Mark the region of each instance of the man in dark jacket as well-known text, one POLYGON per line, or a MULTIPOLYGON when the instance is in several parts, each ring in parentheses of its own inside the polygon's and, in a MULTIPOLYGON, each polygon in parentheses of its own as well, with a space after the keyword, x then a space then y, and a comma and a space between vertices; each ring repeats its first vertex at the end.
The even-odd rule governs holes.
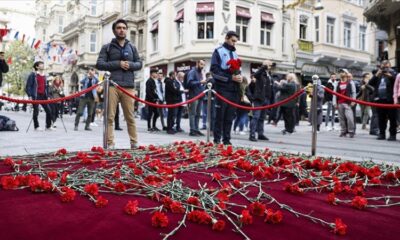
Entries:
POLYGON ((3 73, 7 73, 9 71, 9 67, 5 60, 4 56, 4 52, 0 51, 0 87, 1 89, 3 78, 3 73))
MULTIPOLYGON (((335 109, 333 106, 333 98, 332 94, 325 91, 324 96, 324 103, 328 104, 327 105, 327 110, 325 118, 325 127, 327 127, 328 131, 330 130, 334 130, 335 114, 335 109), (328 128, 328 123, 331 122, 331 128, 328 128)), ((326 87, 332 90, 336 89, 337 79, 336 73, 331 73, 330 76, 330 80, 329 78, 327 85, 326 83, 326 87)))
MULTIPOLYGON (((256 81, 251 83, 246 94, 252 103, 254 107, 257 107, 267 105, 271 103, 273 95, 272 86, 272 80, 270 75, 268 71, 272 66, 272 61, 267 60, 263 62, 263 64, 254 74, 256 81)), ((257 110, 253 112, 253 117, 250 124, 250 132, 249 141, 257 141, 255 134, 257 131, 259 140, 269 140, 264 134, 264 122, 267 110, 257 110)))
MULTIPOLYGON (((40 61, 34 63, 33 67, 35 71, 31 73, 28 77, 26 85, 26 92, 29 98, 33 100, 47 100, 49 91, 48 92, 49 87, 44 72, 44 63, 40 61)), ((51 126, 51 110, 48 104, 41 104, 46 114, 46 130, 48 131, 55 130, 51 126)), ((38 104, 33 104, 33 113, 34 129, 37 131, 41 131, 44 129, 39 128, 38 116, 39 112, 39 108, 38 104)))
MULTIPOLYGON (((240 97, 239 93, 240 85, 243 79, 241 74, 234 75, 229 71, 230 66, 226 63, 231 59, 237 59, 239 58, 236 52, 235 44, 238 40, 238 34, 233 31, 228 31, 225 37, 225 41, 222 46, 216 48, 212 56, 211 63, 211 72, 215 81, 215 90, 224 97, 233 102, 238 103, 240 102, 240 97)), ((219 144, 222 136, 222 142, 226 145, 231 145, 230 141, 231 137, 232 121, 233 121, 236 109, 235 108, 219 99, 217 99, 215 105, 216 115, 214 129, 214 143, 219 144)))
MULTIPOLYGON (((151 69, 150 72, 150 77, 146 82, 146 91, 145 100, 149 102, 155 103, 159 103, 160 101, 157 93, 156 84, 157 79, 158 75, 158 70, 156 69, 151 69)), ((147 106, 148 110, 147 117, 148 130, 149 132, 156 131, 156 123, 158 116, 158 111, 156 107, 151 106, 147 106)))
MULTIPOLYGON (((177 79, 176 80, 175 72, 171 71, 168 77, 164 80, 165 86, 165 100, 167 104, 173 104, 180 103, 182 100, 182 92, 180 89, 180 85, 177 79)), ((176 132, 173 128, 177 115, 178 108, 169 108, 168 110, 167 125, 167 133, 170 134, 175 134, 176 132)))
MULTIPOLYGON (((381 67, 374 76, 368 83, 374 88, 374 100, 379 103, 388 104, 393 104, 393 91, 395 78, 396 74, 390 67, 390 61, 383 61, 381 67)), ((387 122, 389 119, 390 125, 389 131, 390 137, 386 140, 391 141, 396 141, 397 128, 397 124, 396 119, 397 109, 377 108, 378 119, 379 125, 379 131, 378 140, 382 140, 386 139, 386 134, 387 122)))
MULTIPOLYGON (((203 78, 203 71, 205 64, 205 60, 200 60, 196 62, 196 67, 188 72, 187 81, 187 85, 189 92, 189 100, 201 94, 204 90, 203 84, 204 84, 208 81, 203 78)), ((204 136, 204 134, 199 131, 199 124, 202 106, 202 101, 203 100, 199 99, 189 104, 189 115, 190 131, 189 136, 204 136)))
MULTIPOLYGON (((109 43, 103 46, 99 54, 96 65, 99 70, 110 71, 111 73, 110 79, 117 83, 120 86, 124 88, 132 94, 134 94, 134 71, 139 71, 142 67, 142 62, 138 54, 136 47, 126 39, 127 30, 128 26, 126 20, 120 19, 113 23, 112 28, 115 38, 109 43)), ((136 126, 134 116, 134 102, 130 97, 111 85, 109 92, 109 109, 107 118, 108 120, 108 132, 107 141, 110 149, 115 147, 114 138, 114 128, 113 126, 118 102, 121 102, 122 107, 125 119, 127 123, 128 132, 130 139, 131 148, 136 148, 137 144, 137 137, 136 126)))

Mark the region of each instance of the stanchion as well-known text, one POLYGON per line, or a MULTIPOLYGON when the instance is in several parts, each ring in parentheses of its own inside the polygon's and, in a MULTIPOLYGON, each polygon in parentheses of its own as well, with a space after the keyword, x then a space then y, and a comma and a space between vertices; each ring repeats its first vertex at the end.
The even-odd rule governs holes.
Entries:
POLYGON ((318 75, 314 75, 312 76, 313 84, 313 92, 312 105, 311 110, 313 111, 312 114, 312 143, 311 152, 312 156, 315 156, 316 155, 316 151, 317 131, 317 99, 318 83, 319 77, 318 75))
POLYGON ((208 90, 207 109, 207 142, 210 142, 211 126, 211 115, 212 93, 211 89, 212 87, 212 83, 208 83, 207 86, 208 90))
POLYGON ((104 90, 103 92, 104 96, 103 101, 104 107, 103 105, 104 110, 103 115, 103 147, 104 149, 108 149, 108 143, 107 139, 108 133, 108 120, 109 94, 109 84, 110 72, 105 72, 104 77, 104 90))

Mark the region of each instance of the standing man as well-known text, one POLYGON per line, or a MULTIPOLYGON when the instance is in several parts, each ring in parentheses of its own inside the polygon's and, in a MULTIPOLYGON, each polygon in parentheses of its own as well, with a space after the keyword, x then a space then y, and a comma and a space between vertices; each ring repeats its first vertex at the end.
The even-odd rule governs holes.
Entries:
MULTIPOLYGON (((49 90, 48 92, 49 87, 44 72, 44 63, 40 61, 35 62, 33 66, 34 70, 28 77, 26 85, 26 92, 29 98, 33 100, 47 100, 48 98, 49 90)), ((51 126, 51 110, 48 104, 41 104, 46 114, 46 130, 48 131, 55 130, 51 126)), ((33 115, 34 127, 35 131, 44 131, 39 127, 38 116, 39 112, 39 108, 38 104, 33 104, 33 115)))
MULTIPOLYGON (((95 101, 98 102, 98 98, 96 89, 93 89, 93 90, 81 96, 80 100, 79 101, 79 105, 75 120, 75 126, 73 130, 78 131, 79 120, 82 115, 85 108, 86 106, 88 115, 86 119, 86 123, 85 128, 86 131, 92 131, 91 127, 90 129, 90 125, 92 118, 93 113, 94 115, 94 109, 95 101)), ((98 83, 98 79, 95 76, 95 69, 91 67, 88 71, 87 76, 83 79, 80 82, 82 86, 82 90, 88 89, 89 88, 98 83)))
MULTIPOLYGON (((272 66, 272 62, 268 60, 265 60, 262 65, 254 74, 256 81, 251 83, 248 89, 247 94, 254 107, 257 107, 267 105, 271 103, 273 96, 273 84, 271 76, 269 70, 272 66)), ((257 110, 253 111, 253 117, 250 123, 250 132, 249 141, 257 141, 255 134, 258 133, 258 140, 269 140, 264 134, 264 121, 266 116, 267 110, 266 109, 262 110, 257 110)))
MULTIPOLYGON (((353 132, 355 135, 356 131, 356 121, 357 123, 356 118, 357 120, 356 115, 356 109, 357 103, 353 103, 351 104, 351 108, 353 112, 354 121, 353 119, 354 125, 354 130, 353 132)), ((356 86, 354 81, 353 79, 353 75, 351 73, 347 73, 348 77, 348 81, 352 83, 355 86, 356 86)), ((357 87, 355 87, 356 96, 357 96, 357 87)), ((356 98, 355 96, 354 98, 356 98)))
MULTIPOLYGON (((158 70, 156 69, 151 69, 150 72, 150 77, 146 82, 146 91, 145 100, 149 102, 156 103, 160 102, 159 101, 156 88, 156 83, 158 75, 158 70)), ((148 111, 147 112, 147 119, 148 131, 151 132, 159 130, 156 126, 156 121, 158 117, 158 112, 156 107, 151 106, 147 106, 148 111)))
MULTIPOLYGON (((187 85, 189 92, 189 100, 201 94, 204 90, 203 84, 204 84, 208 81, 203 78, 203 71, 205 64, 205 60, 198 60, 196 63, 196 67, 188 72, 187 81, 187 85)), ((202 99, 199 99, 189 104, 189 115, 190 131, 189 136, 204 136, 204 134, 199 131, 199 124, 202 106, 202 99)))
MULTIPOLYGON (((159 101, 158 103, 160 104, 164 104, 165 100, 164 91, 164 85, 163 80, 164 77, 162 69, 159 69, 158 73, 158 77, 156 83, 156 89, 159 101)), ((164 117, 164 108, 157 108, 159 118, 160 117, 162 128, 163 131, 167 130, 167 127, 165 126, 164 117)))
MULTIPOLYGON (((222 46, 216 48, 212 56, 211 63, 211 68, 210 70, 215 80, 215 90, 224 97, 233 102, 238 103, 240 102, 240 96, 239 94, 240 84, 243 80, 241 74, 236 75, 232 75, 229 69, 231 67, 226 63, 231 59, 237 59, 239 58, 236 52, 235 44, 238 40, 238 34, 233 31, 228 31, 225 37, 225 41, 222 46)), ((214 130, 214 143, 219 144, 222 136, 223 145, 231 145, 230 138, 231 140, 231 135, 232 123, 236 109, 228 104, 217 98, 215 107, 216 109, 216 116, 214 130)))
MULTIPOLYGON (((185 73, 183 72, 178 72, 177 77, 178 82, 180 87, 181 95, 181 102, 186 102, 186 96, 188 92, 188 90, 184 88, 184 79, 185 73)), ((177 108, 176 125, 176 129, 174 129, 178 132, 184 132, 184 131, 181 127, 181 120, 183 111, 186 105, 185 105, 177 108)))
MULTIPOLYGON (((169 75, 170 76, 165 79, 165 99, 167 104, 173 104, 180 103, 182 100, 182 94, 180 89, 180 85, 177 79, 174 71, 170 71, 169 75)), ((175 123, 178 110, 178 108, 169 108, 168 110, 167 123, 167 133, 170 134, 175 134, 176 132, 173 128, 173 127, 175 123)))
POLYGON ((3 75, 1 74, 6 73, 9 71, 9 67, 4 58, 5 56, 4 52, 2 51, 0 51, 0 87, 1 89, 3 79, 3 75))
MULTIPOLYGON (((109 43, 103 46, 97 60, 97 67, 99 70, 110 71, 111 73, 110 79, 112 80, 132 94, 134 94, 134 71, 139 71, 142 67, 142 62, 138 54, 136 47, 126 39, 126 37, 128 26, 126 20, 120 19, 113 23, 112 28, 115 38, 109 43)), ((109 91, 109 109, 107 118, 108 120, 108 132, 107 141, 110 149, 115 147, 114 136, 114 128, 113 126, 118 102, 120 101, 127 124, 128 132, 130 140, 130 144, 132 149, 137 147, 137 138, 136 125, 134 117, 134 104, 133 99, 119 90, 115 87, 111 85, 109 91)))
MULTIPOLYGON (((333 101, 332 103, 333 98, 332 94, 331 94, 326 91, 325 90, 324 96, 324 100, 327 105, 327 110, 325 118, 325 125, 328 131, 330 131, 334 130, 335 114, 335 109, 333 106, 333 101), (331 120, 331 127, 328 126, 328 124, 331 120)), ((337 78, 336 73, 331 73, 330 78, 327 83, 326 87, 332 90, 334 90, 336 87, 337 82, 336 80, 337 78)))

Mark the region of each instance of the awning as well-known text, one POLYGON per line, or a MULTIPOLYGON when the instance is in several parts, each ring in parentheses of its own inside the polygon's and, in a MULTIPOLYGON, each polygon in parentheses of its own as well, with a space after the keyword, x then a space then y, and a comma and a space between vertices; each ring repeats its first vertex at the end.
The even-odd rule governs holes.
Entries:
POLYGON ((261 21, 269 23, 275 23, 275 21, 273 15, 274 14, 263 12, 261 12, 261 21))
POLYGON ((183 21, 184 17, 184 9, 180 9, 182 10, 178 11, 176 18, 173 20, 176 22, 183 21))
POLYGON ((236 14, 237 16, 250 19, 251 17, 250 10, 247 8, 241 7, 237 6, 239 7, 236 7, 236 14))
POLYGON ((157 21, 152 24, 152 28, 151 28, 150 32, 154 32, 158 31, 158 24, 159 26, 158 21, 157 21))
POLYGON ((214 11, 214 3, 212 2, 207 2, 203 3, 197 3, 196 12, 197 13, 213 13, 214 11))

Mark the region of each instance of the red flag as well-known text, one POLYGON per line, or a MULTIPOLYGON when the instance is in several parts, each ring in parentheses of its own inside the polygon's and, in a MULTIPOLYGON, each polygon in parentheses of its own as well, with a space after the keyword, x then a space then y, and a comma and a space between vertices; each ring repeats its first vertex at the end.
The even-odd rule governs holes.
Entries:
POLYGON ((11 65, 12 63, 12 57, 10 55, 7 61, 7 64, 11 65))
POLYGON ((5 37, 7 35, 9 30, 6 28, 4 29, 0 29, 0 42, 2 42, 4 36, 5 37))
POLYGON ((39 46, 41 42, 41 40, 38 40, 36 44, 35 43, 34 47, 36 50, 39 46))

